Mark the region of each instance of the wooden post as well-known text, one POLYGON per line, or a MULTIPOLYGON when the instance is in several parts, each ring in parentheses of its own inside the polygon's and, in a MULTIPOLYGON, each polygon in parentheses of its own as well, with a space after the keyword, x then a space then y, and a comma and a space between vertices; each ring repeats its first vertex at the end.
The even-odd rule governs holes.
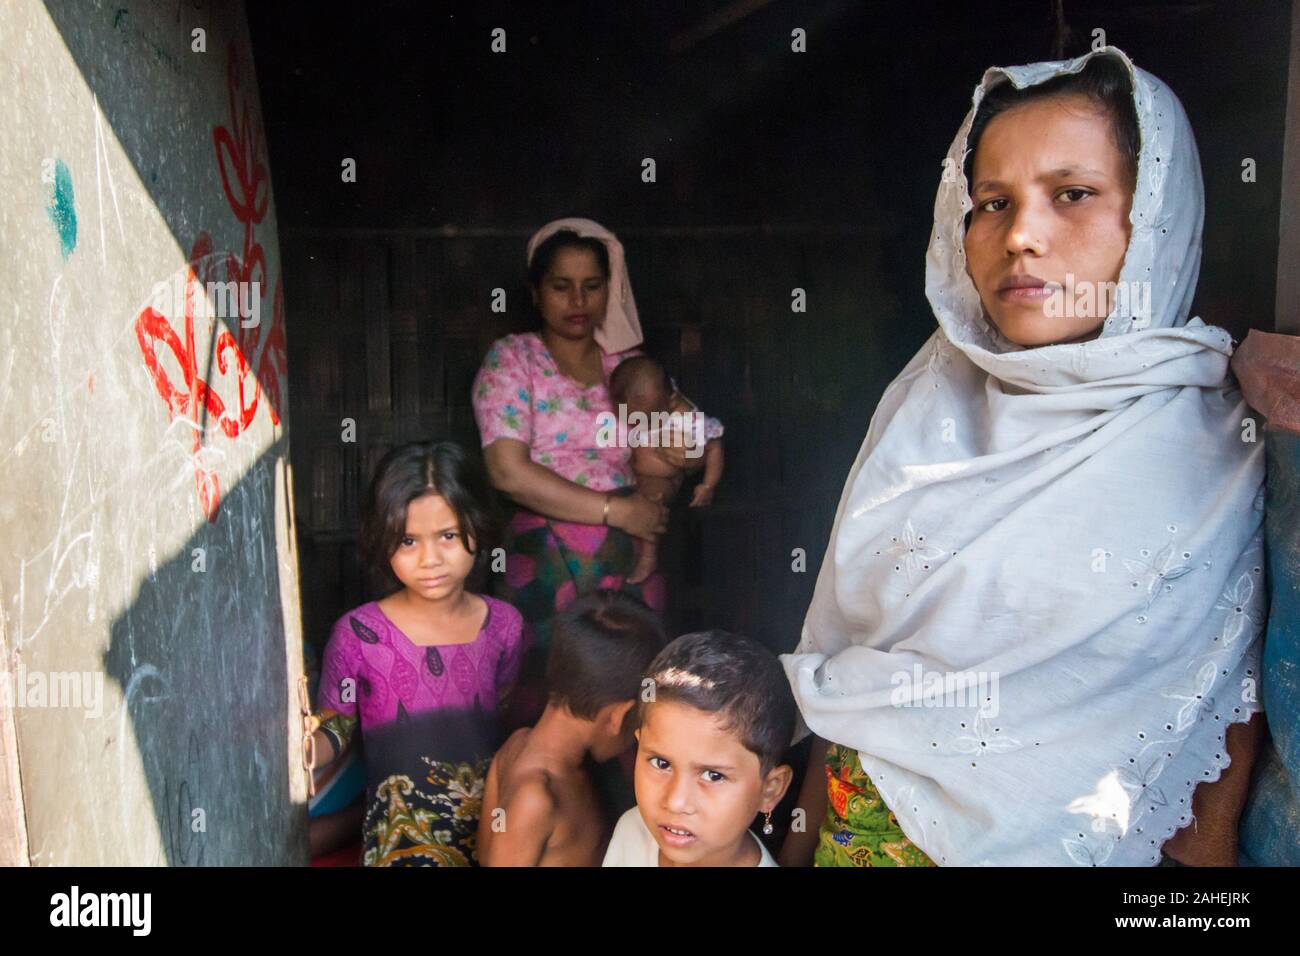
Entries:
POLYGON ((0 681, 9 684, 9 690, 0 685, 0 867, 28 866, 27 832, 20 778, 16 730, 14 720, 14 707, 23 691, 19 684, 19 676, 12 667, 13 663, 5 638, 3 618, 0 618, 0 681), (13 695, 6 697, 7 692, 13 695))

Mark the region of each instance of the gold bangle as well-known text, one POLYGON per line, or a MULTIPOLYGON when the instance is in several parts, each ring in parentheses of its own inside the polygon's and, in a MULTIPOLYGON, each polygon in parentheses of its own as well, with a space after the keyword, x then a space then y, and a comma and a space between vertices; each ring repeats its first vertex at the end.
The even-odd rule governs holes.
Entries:
POLYGON ((606 493, 602 519, 602 525, 608 526, 608 520, 611 501, 612 497, 612 493, 606 493))

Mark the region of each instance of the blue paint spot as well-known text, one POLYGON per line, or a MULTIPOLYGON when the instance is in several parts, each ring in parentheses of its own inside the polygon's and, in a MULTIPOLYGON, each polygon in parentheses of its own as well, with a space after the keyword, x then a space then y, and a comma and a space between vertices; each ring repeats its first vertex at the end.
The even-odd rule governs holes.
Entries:
POLYGON ((56 162, 54 188, 47 214, 58 233, 60 239, 62 257, 65 263, 76 246, 77 236, 77 222, 73 187, 69 169, 61 159, 56 162))

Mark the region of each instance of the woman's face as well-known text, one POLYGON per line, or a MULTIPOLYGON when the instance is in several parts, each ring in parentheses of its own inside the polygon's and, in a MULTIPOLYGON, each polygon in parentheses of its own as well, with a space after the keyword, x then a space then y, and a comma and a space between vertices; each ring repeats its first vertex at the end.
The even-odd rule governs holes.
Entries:
POLYGON ((608 296, 608 279, 602 272, 596 254, 589 249, 578 247, 563 247, 557 251, 539 287, 532 290, 534 303, 541 314, 545 325, 553 333, 567 339, 581 339, 591 336, 604 318, 608 296))
POLYGON ((1130 234, 1129 214, 1135 182, 1113 138, 1111 119, 1084 95, 1068 95, 1029 102, 997 115, 986 127, 973 159, 971 196, 974 207, 964 240, 968 269, 988 316, 1007 339, 1026 348, 1095 338, 1111 309, 1130 234))

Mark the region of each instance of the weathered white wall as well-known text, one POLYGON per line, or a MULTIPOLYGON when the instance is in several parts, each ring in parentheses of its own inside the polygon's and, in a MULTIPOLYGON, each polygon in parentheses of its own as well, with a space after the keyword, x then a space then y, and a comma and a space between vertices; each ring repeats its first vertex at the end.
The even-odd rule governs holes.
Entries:
POLYGON ((0 462, 0 653, 19 698, 0 720, 0 861, 43 864, 273 864, 305 861, 305 779, 300 767, 295 679, 301 670, 301 641, 287 464, 287 394, 277 233, 256 83, 242 3, 117 0, 5 0, 0 27, 0 462), (184 304, 154 302, 154 285, 174 278, 183 286, 191 268, 199 280, 259 280, 260 325, 242 330, 239 318, 186 320, 184 304), (90 674, 80 706, 39 706, 34 694, 54 673, 90 674), (205 30, 206 53, 193 50, 195 28, 205 30), (94 681, 102 679, 102 702, 94 707, 94 681))

